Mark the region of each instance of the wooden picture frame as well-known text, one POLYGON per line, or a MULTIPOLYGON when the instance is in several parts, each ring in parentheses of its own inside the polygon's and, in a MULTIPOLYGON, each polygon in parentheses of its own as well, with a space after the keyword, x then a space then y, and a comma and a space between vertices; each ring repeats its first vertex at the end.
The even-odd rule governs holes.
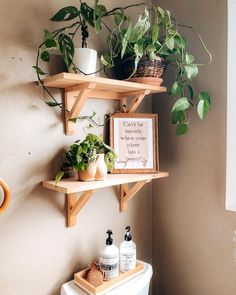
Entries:
POLYGON ((112 173, 153 173, 159 171, 158 144, 158 118, 156 114, 118 113, 111 116, 110 121, 110 144, 117 154, 118 158, 114 166, 112 173))

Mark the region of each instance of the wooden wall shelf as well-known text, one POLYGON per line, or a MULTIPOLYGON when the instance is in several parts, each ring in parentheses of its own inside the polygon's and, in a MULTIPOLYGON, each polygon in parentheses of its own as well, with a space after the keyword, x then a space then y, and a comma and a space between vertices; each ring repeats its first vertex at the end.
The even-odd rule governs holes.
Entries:
POLYGON ((122 212, 127 211, 128 201, 133 198, 138 191, 147 183, 154 179, 162 178, 170 176, 168 172, 157 172, 159 173, 145 174, 109 174, 106 179, 102 181, 82 182, 75 179, 62 179, 56 186, 55 181, 45 181, 41 184, 46 188, 55 191, 60 192, 65 194, 67 199, 67 226, 70 227, 76 225, 76 216, 84 206, 96 190, 107 187, 115 186, 120 184, 120 211, 122 212), (81 193, 80 199, 77 199, 77 193, 81 193), (134 183, 132 187, 128 187, 130 183, 134 183))
POLYGON ((135 112, 145 96, 149 94, 165 92, 166 88, 161 86, 157 86, 132 82, 121 80, 107 79, 109 78, 94 77, 68 73, 62 73, 45 78, 43 82, 44 86, 64 89, 65 93, 65 133, 68 135, 72 135, 75 131, 75 123, 71 119, 78 117, 88 98, 95 98, 116 100, 120 102, 120 111, 130 113, 135 112), (127 99, 131 102, 127 105, 127 99))

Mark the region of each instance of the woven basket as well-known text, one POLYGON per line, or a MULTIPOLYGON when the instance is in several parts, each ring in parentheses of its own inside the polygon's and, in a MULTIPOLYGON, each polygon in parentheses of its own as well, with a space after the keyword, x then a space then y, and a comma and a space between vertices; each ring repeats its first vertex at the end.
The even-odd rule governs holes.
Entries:
MULTIPOLYGON (((140 60, 138 64, 137 70, 133 76, 131 77, 149 77, 162 78, 164 74, 167 64, 165 59, 160 57, 158 57, 154 60, 153 61, 149 60, 148 56, 143 56, 140 60)), ((135 57, 131 57, 122 62, 122 67, 124 76, 124 80, 130 77, 134 69, 134 67, 135 57)))

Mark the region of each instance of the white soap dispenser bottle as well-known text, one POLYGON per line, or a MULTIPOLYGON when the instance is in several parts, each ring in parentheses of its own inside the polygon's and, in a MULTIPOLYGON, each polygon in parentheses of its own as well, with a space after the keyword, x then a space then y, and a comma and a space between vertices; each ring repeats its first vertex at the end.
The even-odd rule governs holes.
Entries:
POLYGON ((106 247, 102 250, 100 254, 99 261, 100 270, 101 270, 103 274, 104 280, 109 280, 114 278, 118 276, 119 274, 119 248, 114 245, 113 244, 113 240, 111 237, 112 233, 113 234, 111 230, 107 230, 108 237, 106 240, 106 247))
POLYGON ((132 237, 130 233, 130 231, 131 227, 129 226, 128 226, 125 228, 126 232, 124 239, 124 240, 120 245, 120 270, 121 272, 125 272, 134 269, 136 266, 136 246, 134 242, 132 241, 132 237))

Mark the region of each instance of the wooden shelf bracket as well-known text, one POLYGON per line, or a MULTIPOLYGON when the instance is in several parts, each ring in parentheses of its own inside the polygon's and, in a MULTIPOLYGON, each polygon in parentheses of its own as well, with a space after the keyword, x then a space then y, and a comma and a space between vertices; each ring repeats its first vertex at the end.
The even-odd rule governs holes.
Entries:
POLYGON ((85 205, 94 193, 94 190, 90 190, 82 193, 78 200, 77 198, 77 194, 76 193, 66 194, 67 202, 67 226, 70 227, 76 225, 76 217, 77 215, 85 205))
POLYGON ((140 90, 138 91, 133 91, 122 93, 120 95, 120 111, 124 112, 131 113, 135 112, 138 107, 146 95, 150 94, 151 92, 151 90, 140 90), (123 107, 126 105, 127 99, 128 97, 132 97, 132 102, 129 104, 131 105, 127 108, 123 107))
POLYGON ((129 184, 121 184, 120 189, 120 212, 124 212, 127 211, 128 207, 128 201, 132 199, 135 195, 145 184, 150 182, 150 180, 143 180, 145 181, 140 181, 135 183, 130 189, 128 185, 129 184))

